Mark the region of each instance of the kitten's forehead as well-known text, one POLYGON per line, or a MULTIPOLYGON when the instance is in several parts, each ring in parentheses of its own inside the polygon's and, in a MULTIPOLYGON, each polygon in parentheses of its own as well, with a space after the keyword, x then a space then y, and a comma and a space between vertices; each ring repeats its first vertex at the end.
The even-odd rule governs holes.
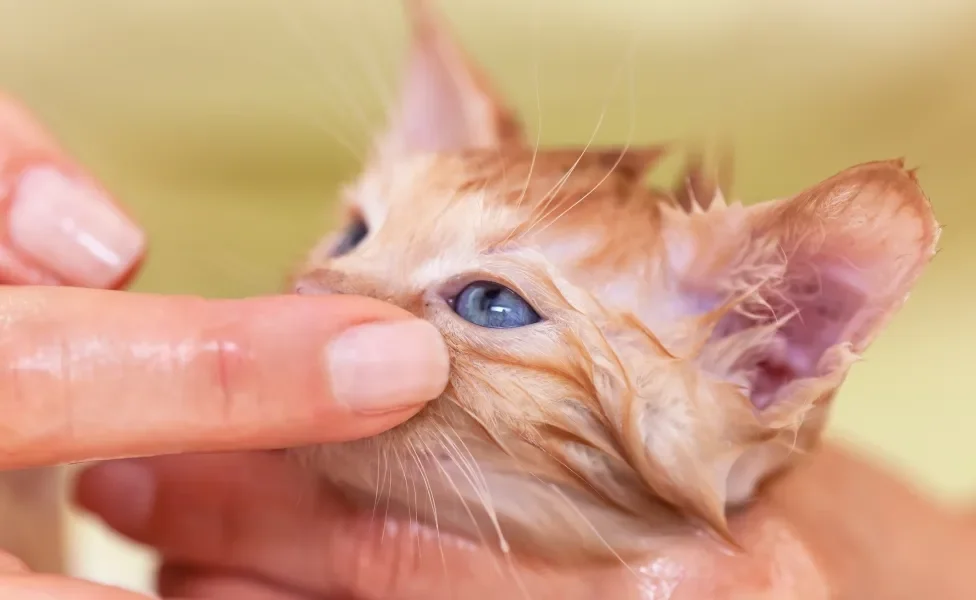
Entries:
POLYGON ((599 263, 615 269, 637 257, 646 257, 656 237, 660 198, 643 186, 642 176, 650 156, 649 151, 563 149, 535 151, 520 147, 415 156, 375 166, 365 172, 350 196, 353 204, 363 213, 375 237, 361 255, 364 260, 400 265, 398 270, 420 288, 470 267, 481 256, 513 246, 531 247, 562 267, 583 266, 590 270, 599 263))
POLYGON ((513 228, 530 229, 565 224, 577 228, 597 214, 601 223, 611 220, 655 219, 660 198, 643 187, 643 175, 660 153, 658 148, 630 149, 626 147, 590 150, 579 148, 533 150, 527 147, 509 147, 416 156, 376 166, 365 173, 355 191, 354 200, 373 223, 397 216, 398 229, 409 228, 412 223, 420 223, 435 215, 446 224, 458 217, 468 223, 462 233, 477 233, 483 238, 508 237, 513 228))

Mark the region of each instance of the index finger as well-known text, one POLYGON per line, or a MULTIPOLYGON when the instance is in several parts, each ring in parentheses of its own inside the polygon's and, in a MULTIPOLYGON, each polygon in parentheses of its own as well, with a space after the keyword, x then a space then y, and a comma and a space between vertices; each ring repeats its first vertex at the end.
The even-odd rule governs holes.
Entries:
POLYGON ((207 300, 189 297, 168 297, 82 289, 7 287, 0 303, 0 469, 96 459, 173 453, 274 448, 362 437, 387 429, 408 418, 445 388, 448 372, 447 350, 439 333, 431 325, 394 306, 374 300, 349 296, 286 296, 236 300, 207 300))

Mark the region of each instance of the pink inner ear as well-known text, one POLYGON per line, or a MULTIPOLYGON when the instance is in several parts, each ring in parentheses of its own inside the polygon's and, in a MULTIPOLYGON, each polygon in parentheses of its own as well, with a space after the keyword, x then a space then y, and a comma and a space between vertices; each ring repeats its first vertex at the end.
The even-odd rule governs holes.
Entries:
POLYGON ((408 70, 403 91, 402 105, 397 126, 401 148, 412 151, 442 151, 464 147, 470 143, 471 134, 468 130, 465 102, 450 69, 436 53, 422 48, 415 50, 408 70))
POLYGON ((793 312, 794 316, 783 324, 769 343, 746 356, 737 368, 749 374, 748 379, 753 404, 761 410, 772 405, 783 388, 794 381, 819 376, 817 370, 820 359, 828 349, 838 344, 855 341, 850 338, 865 310, 868 298, 865 294, 843 278, 839 270, 826 269, 817 272, 812 269, 801 278, 794 278, 791 285, 776 296, 767 298, 771 308, 757 308, 763 314, 769 313, 769 318, 761 319, 735 312, 725 317, 716 329, 713 337, 724 337, 752 327, 767 325, 793 312))

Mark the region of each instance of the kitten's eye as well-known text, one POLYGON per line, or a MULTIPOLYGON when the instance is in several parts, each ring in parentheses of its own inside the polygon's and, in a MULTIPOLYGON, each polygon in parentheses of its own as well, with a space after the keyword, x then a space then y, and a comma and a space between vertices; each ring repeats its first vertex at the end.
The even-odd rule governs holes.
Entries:
POLYGON ((351 251, 363 241, 369 233, 369 229, 364 220, 360 217, 356 217, 346 228, 340 238, 331 251, 332 257, 337 257, 345 254, 351 251))
POLYGON ((480 281, 468 285, 452 301, 453 308, 460 317, 473 324, 490 328, 516 328, 538 323, 542 319, 538 314, 526 301, 513 291, 499 284, 485 281, 480 281))

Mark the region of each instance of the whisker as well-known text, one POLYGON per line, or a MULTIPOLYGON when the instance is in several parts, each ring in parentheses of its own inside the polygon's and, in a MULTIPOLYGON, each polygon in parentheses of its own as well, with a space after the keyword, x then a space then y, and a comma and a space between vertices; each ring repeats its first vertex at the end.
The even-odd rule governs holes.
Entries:
POLYGON ((520 208, 529 188, 541 142, 543 126, 541 95, 541 84, 540 67, 541 59, 539 47, 539 6, 537 0, 533 4, 533 23, 534 33, 532 38, 533 44, 534 86, 537 118, 536 127, 536 137, 533 149, 533 154, 522 192, 516 203, 516 211, 520 208))
POLYGON ((600 541, 613 555, 634 577, 639 579, 638 575, 616 550, 607 541, 593 524, 591 520, 580 510, 573 501, 569 498, 554 484, 550 484, 549 487, 570 509, 574 511, 584 524, 591 529, 594 534, 600 541))
MULTIPOLYGON (((407 475, 402 458, 399 451, 395 451, 395 457, 399 466, 404 484, 403 490, 406 495, 410 489, 410 480, 407 475)), ((409 500, 409 496, 406 496, 406 500, 405 500, 408 518, 412 522, 417 521, 413 513, 413 508, 409 500)), ((416 503, 416 498, 414 498, 414 503, 416 503)))
MULTIPOLYGON (((584 195, 584 198, 589 195, 610 176, 622 160, 625 153, 630 146, 635 129, 636 111, 636 92, 634 84, 634 57, 636 53, 639 37, 639 30, 635 29, 634 34, 626 50, 623 58, 615 71, 608 89, 599 118, 586 144, 577 159, 566 174, 560 178, 548 192, 542 198, 543 203, 538 209, 544 213, 536 219, 521 233, 522 237, 533 233, 536 226, 544 221, 551 213, 549 206, 565 185, 595 140, 600 130, 608 112, 611 98, 616 91, 626 67, 630 66, 631 93, 630 97, 630 123, 627 143, 611 169, 597 185, 584 195)), ((560 217, 578 204, 583 198, 561 213, 560 217)))
POLYGON ((393 475, 388 466, 387 470, 389 474, 389 482, 387 490, 383 523, 383 529, 381 535, 381 541, 384 541, 389 522, 389 511, 392 497, 393 475))
MULTIPOLYGON (((347 108, 363 127, 363 131, 369 131, 373 128, 373 124, 363 110, 359 99, 351 97, 349 87, 341 84, 341 80, 335 77, 329 69, 325 68, 324 62, 319 61, 319 75, 325 75, 331 82, 330 91, 339 91, 340 99, 345 102, 347 108)), ((281 19, 296 37, 305 45, 307 49, 314 52, 317 48, 315 40, 310 34, 303 22, 296 17, 296 12, 287 10, 287 4, 274 1, 273 5, 281 19)))
POLYGON ((525 231, 522 235, 528 235, 539 221, 544 215, 552 201, 558 196, 558 192, 562 189, 582 160, 589 148, 593 143, 600 129, 608 111, 608 103, 605 103, 594 129, 589 139, 581 151, 578 157, 567 172, 558 179, 548 191, 544 194, 540 200, 540 204, 535 207, 532 212, 539 210, 544 214, 540 217, 535 219, 525 231))
MULTIPOLYGON (((442 540, 437 511, 437 507, 436 502, 431 485, 424 466, 421 462, 419 454, 415 449, 411 447, 418 470, 425 485, 431 509, 439 551, 446 579, 447 571, 447 563, 442 540)), ((425 451, 429 459, 435 461, 437 460, 430 448, 424 439, 419 439, 419 443, 423 445, 425 451)))
MULTIPOLYGON (((384 110, 384 114, 392 114, 393 99, 394 94, 385 73, 379 66, 377 57, 383 54, 372 49, 365 53, 362 43, 348 43, 353 40, 353 36, 336 35, 331 39, 342 41, 341 47, 338 52, 341 55, 347 55, 354 56, 362 71, 365 75, 372 92, 380 103, 384 110)), ((369 13, 365 19, 365 23, 360 22, 354 30, 359 34, 355 39, 380 40, 386 40, 392 36, 377 34, 371 30, 371 25, 382 21, 374 10, 381 3, 367 2, 356 4, 357 7, 368 7, 369 13)), ((316 11, 324 22, 328 22, 330 15, 326 12, 335 10, 330 6, 326 9, 326 3, 315 2, 314 6, 321 6, 324 10, 316 11)))
MULTIPOLYGON (((462 492, 440 460, 435 460, 434 462, 441 472, 448 484, 453 490, 460 501, 465 511, 471 520, 480 539, 482 544, 487 547, 491 547, 481 528, 480 524, 475 516, 462 492)), ((496 556, 492 552, 493 562, 497 571, 501 574, 502 570, 496 556)), ((447 453, 447 449, 442 440, 441 446, 447 453)), ((450 459, 457 464, 451 456, 449 451, 448 453, 450 459)))
MULTIPOLYGON (((564 216, 596 191, 615 171, 622 161, 630 148, 635 130, 636 110, 636 93, 632 76, 631 78, 629 110, 631 118, 626 142, 622 150, 614 163, 607 172, 594 186, 571 205, 560 213, 536 232, 537 235, 542 233, 546 229, 553 224, 557 222, 564 216)), ((540 219, 540 222, 546 219, 551 213, 551 211, 540 219)))
POLYGON ((376 511, 377 510, 380 498, 380 491, 382 488, 386 478, 389 472, 387 448, 377 445, 377 480, 375 484, 374 501, 371 517, 371 528, 375 521, 376 511), (384 469, 382 478, 380 478, 380 458, 382 455, 384 469))
MULTIPOLYGON (((445 429, 439 427, 438 431, 446 443, 444 447, 449 451, 454 450, 454 461, 461 469, 461 473, 470 485, 485 509, 487 515, 492 523, 498 537, 499 548, 505 553, 510 551, 509 545, 503 533, 492 501, 488 489, 487 481, 479 468, 475 469, 476 463, 467 460, 461 452, 459 447, 447 436, 445 429)), ((468 456, 474 459, 468 450, 468 456)), ((460 442, 460 437, 454 432, 460 442)))

